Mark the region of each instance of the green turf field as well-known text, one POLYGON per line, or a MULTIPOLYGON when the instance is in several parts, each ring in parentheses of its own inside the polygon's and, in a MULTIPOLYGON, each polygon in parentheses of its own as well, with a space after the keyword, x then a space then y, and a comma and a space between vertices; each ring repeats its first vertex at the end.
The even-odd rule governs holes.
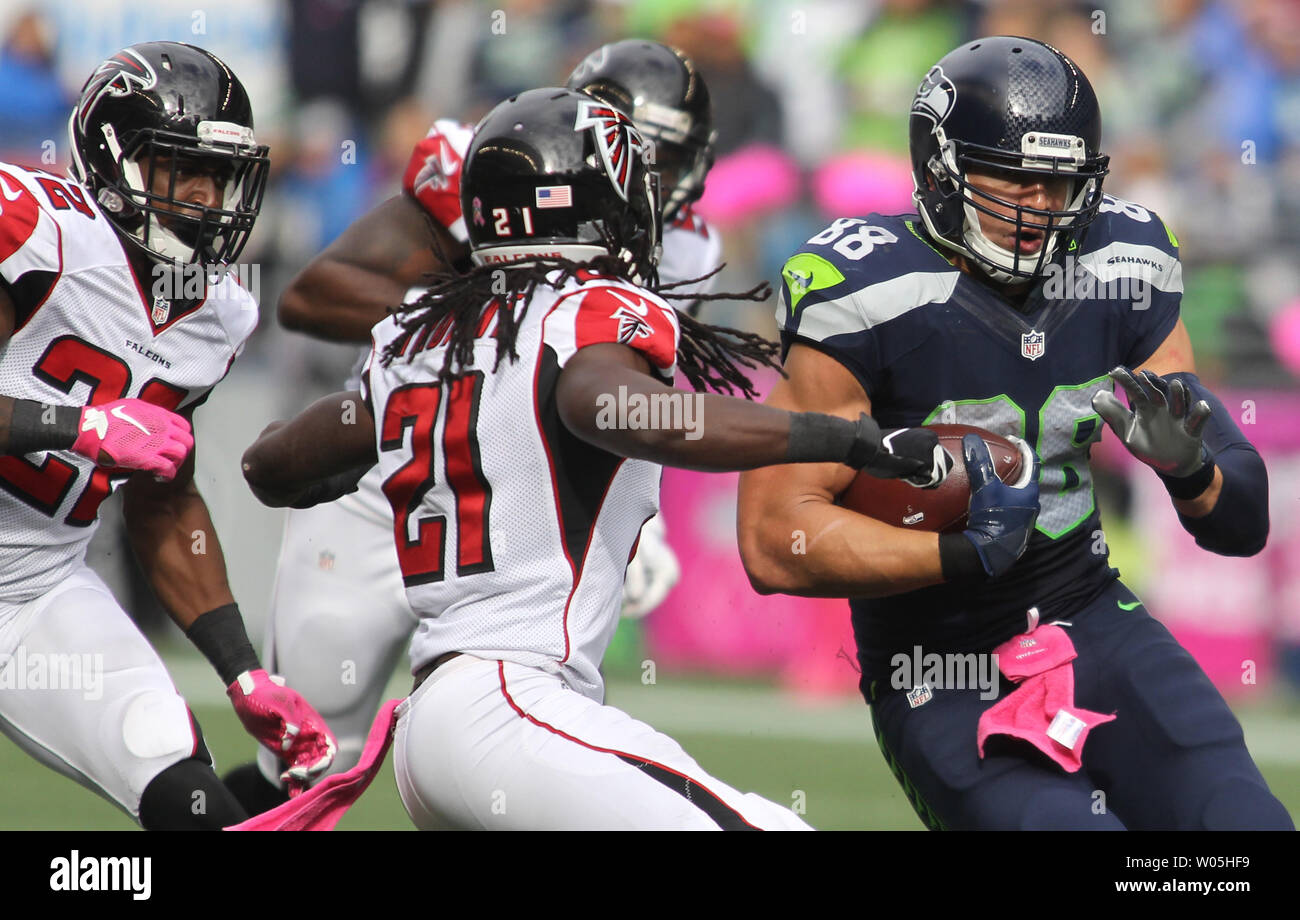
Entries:
MULTIPOLYGON (((728 682, 658 672, 656 684, 644 686, 632 676, 611 678, 608 701, 674 736, 708 771, 734 786, 804 810, 804 818, 819 829, 921 829, 873 741, 867 708, 852 698, 814 705, 801 703, 760 684, 728 682)), ((0 829, 128 829, 136 826, 112 805, 78 785, 36 764, 7 739, 0 738, 0 829)), ((1300 714, 1293 705, 1276 702, 1240 709, 1248 742, 1271 786, 1295 816, 1300 813, 1300 714)), ((175 650, 166 655, 178 686, 190 701, 221 770, 250 758, 252 749, 209 666, 189 650, 175 650)), ((390 763, 340 825, 341 829, 408 829, 410 825, 396 792, 390 763)), ((397 677, 389 687, 396 696, 405 691, 403 680, 397 677)))

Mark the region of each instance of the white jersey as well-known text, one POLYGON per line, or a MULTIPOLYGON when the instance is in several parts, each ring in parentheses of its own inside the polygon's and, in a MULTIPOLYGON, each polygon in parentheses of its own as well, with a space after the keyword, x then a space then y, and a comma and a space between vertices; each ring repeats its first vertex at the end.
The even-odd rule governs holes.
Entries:
POLYGON ((575 689, 598 700, 604 692, 598 667, 619 619, 624 573, 643 523, 657 511, 661 466, 646 461, 621 458, 595 448, 571 434, 560 421, 554 392, 560 370, 581 346, 619 341, 641 351, 665 382, 673 379, 679 330, 674 309, 652 294, 620 280, 591 277, 537 290, 516 336, 517 361, 503 360, 496 370, 495 305, 485 309, 474 348, 475 368, 448 387, 435 382, 446 352, 441 330, 416 335, 386 368, 379 356, 403 331, 391 317, 373 328, 374 349, 361 388, 373 409, 383 487, 393 510, 397 552, 409 602, 420 619, 410 650, 413 671, 447 652, 459 651, 544 669, 560 675, 575 689))
MULTIPOLYGON (((658 268, 661 285, 696 279, 715 271, 721 263, 722 251, 721 240, 716 228, 686 207, 672 223, 664 227, 661 259, 658 268)), ((711 293, 716 286, 718 276, 714 275, 706 280, 672 289, 672 293, 693 293, 699 295, 711 293)))
MULTIPOLYGON (((138 278, 127 260, 124 244, 84 186, 41 171, 0 162, 0 274, 16 307, 15 332, 0 350, 0 394, 52 404, 82 406, 133 396, 181 412, 201 401, 226 372, 257 324, 258 312, 254 298, 227 275, 212 285, 200 274, 182 279, 179 293, 206 292, 205 301, 172 301, 156 296, 153 277, 138 278)), ((67 450, 0 458, 0 600, 16 603, 42 595, 77 569, 98 523, 98 506, 129 474, 112 473, 67 450)))
MULTIPOLYGON (((473 137, 473 126, 450 119, 438 119, 414 149, 404 172, 402 183, 403 191, 414 199, 426 213, 446 229, 458 242, 467 243, 468 237, 460 205, 460 178, 463 161, 473 137)), ((664 228, 659 275, 662 284, 693 280, 709 274, 721 265, 722 247, 719 232, 687 206, 664 228)), ((390 513, 387 502, 380 490, 382 478, 373 470, 361 479, 351 501, 370 518, 387 521, 390 513)), ((717 279, 716 275, 703 281, 671 290, 675 294, 708 294, 716 288, 717 279)), ((345 390, 358 389, 361 370, 370 352, 368 346, 359 355, 344 385, 345 390)), ((415 288, 406 294, 408 302, 425 289, 415 288)), ((689 301, 673 301, 683 309, 689 301)))

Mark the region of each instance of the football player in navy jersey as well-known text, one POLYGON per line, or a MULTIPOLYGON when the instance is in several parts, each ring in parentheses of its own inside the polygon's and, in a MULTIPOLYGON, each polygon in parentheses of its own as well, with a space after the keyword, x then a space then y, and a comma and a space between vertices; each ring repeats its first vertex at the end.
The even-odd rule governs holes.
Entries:
POLYGON ((1247 753, 1239 723, 1198 665, 1123 585, 1109 564, 1089 472, 1089 449, 1107 426, 1164 481, 1181 522, 1205 550, 1227 555, 1257 554, 1268 538, 1267 479, 1263 462, 1216 397, 1199 382, 1179 307, 1182 285, 1177 239, 1152 211, 1101 193, 1109 161, 1100 151, 1100 113, 1091 85, 1072 61, 1046 43, 998 36, 968 43, 945 56, 922 80, 910 113, 910 144, 918 214, 838 219, 787 260, 778 315, 788 379, 778 382, 767 401, 782 408, 850 416, 869 410, 883 428, 955 422, 1028 441, 1042 462, 1038 480, 1016 489, 998 480, 981 439, 968 435, 963 445, 973 489, 966 531, 941 535, 892 527, 834 504, 854 475, 832 465, 758 469, 741 475, 738 525, 741 551, 751 581, 760 592, 849 598, 865 695, 882 751, 923 821, 932 828, 1289 829, 1294 826, 1247 753), (933 652, 940 661, 1044 644, 1048 635, 1065 637, 1035 710, 1007 678, 997 694, 901 666, 933 652), (807 554, 791 555, 788 534, 808 533, 807 554), (1130 409, 1115 399, 1116 382, 1127 392, 1130 409))

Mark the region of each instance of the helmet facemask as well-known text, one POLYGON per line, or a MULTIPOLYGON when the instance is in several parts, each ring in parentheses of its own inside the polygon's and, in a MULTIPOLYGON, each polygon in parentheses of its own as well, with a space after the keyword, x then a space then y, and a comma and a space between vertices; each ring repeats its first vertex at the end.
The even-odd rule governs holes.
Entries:
POLYGON ((1019 157, 1004 150, 946 139, 942 126, 933 129, 938 151, 926 162, 926 173, 936 188, 915 192, 924 222, 936 241, 970 258, 990 279, 1003 284, 1025 283, 1044 274, 1056 255, 1096 218, 1102 198, 1102 181, 1108 170, 1108 156, 1087 156, 1083 138, 1029 131, 1022 137, 1022 153, 1019 157), (1038 179, 1067 180, 1065 203, 1061 210, 1030 208, 979 189, 968 180, 971 172, 997 174, 1018 182, 1038 179), (997 244, 985 233, 979 222, 981 213, 1008 227, 1018 247, 1013 250, 997 244), (1041 235, 1042 245, 1036 252, 1020 253, 1017 242, 1026 234, 1041 235), (936 221, 930 208, 946 213, 936 221))
POLYGON ((269 169, 268 147, 255 144, 251 128, 228 122, 203 121, 198 124, 196 136, 156 129, 143 129, 132 132, 123 144, 108 121, 97 125, 115 167, 116 177, 97 175, 98 200, 113 222, 153 257, 166 262, 224 266, 234 261, 246 244, 259 211, 269 169), (216 183, 219 202, 211 207, 188 201, 178 193, 187 176, 196 173, 208 176, 216 183))

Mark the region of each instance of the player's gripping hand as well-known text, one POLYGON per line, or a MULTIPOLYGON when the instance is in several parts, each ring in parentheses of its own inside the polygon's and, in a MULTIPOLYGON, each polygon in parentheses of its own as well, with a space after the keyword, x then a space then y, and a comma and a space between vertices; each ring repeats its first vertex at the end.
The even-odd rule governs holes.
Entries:
POLYGON ((659 605, 679 580, 681 572, 677 557, 666 541, 665 527, 661 515, 656 514, 642 527, 636 553, 627 568, 624 585, 622 617, 638 620, 659 605))
POLYGON ((953 467, 953 459, 940 444, 936 433, 926 428, 906 428, 881 431, 874 419, 862 412, 858 421, 858 433, 846 464, 878 478, 899 478, 919 488, 933 488, 941 484, 953 467))
POLYGON ((1106 422, 1133 456, 1170 478, 1183 478, 1198 472, 1210 458, 1201 438, 1212 409, 1204 399, 1191 404, 1186 384, 1177 378, 1170 383, 1146 370, 1134 376, 1127 368, 1118 367, 1110 372, 1112 379, 1125 389, 1132 409, 1125 408, 1112 392, 1098 392, 1092 399, 1093 408, 1106 422))
POLYGON ((309 786, 310 780, 322 774, 331 764, 337 750, 335 738, 322 717, 295 691, 285 686, 283 678, 269 675, 264 669, 242 672, 228 688, 227 693, 241 722, 247 731, 289 766, 279 777, 287 786, 291 797, 298 795, 309 786))
POLYGON ((70 450, 94 461, 101 466, 143 470, 167 481, 174 478, 194 443, 190 424, 186 419, 166 409, 137 399, 128 398, 86 407, 82 410, 78 436, 70 450))
MULTIPOLYGON (((1033 531, 1039 511, 1039 493, 1038 478, 1040 462, 1036 455, 1026 484, 1020 487, 1008 485, 997 476, 989 450, 982 438, 975 434, 966 434, 962 440, 964 458, 971 491, 967 528, 955 537, 970 541, 985 575, 995 578, 1005 573, 1022 555, 1033 531)), ((956 572, 951 574, 977 574, 972 564, 969 571, 956 572)), ((945 564, 945 576, 950 574, 945 564)))

